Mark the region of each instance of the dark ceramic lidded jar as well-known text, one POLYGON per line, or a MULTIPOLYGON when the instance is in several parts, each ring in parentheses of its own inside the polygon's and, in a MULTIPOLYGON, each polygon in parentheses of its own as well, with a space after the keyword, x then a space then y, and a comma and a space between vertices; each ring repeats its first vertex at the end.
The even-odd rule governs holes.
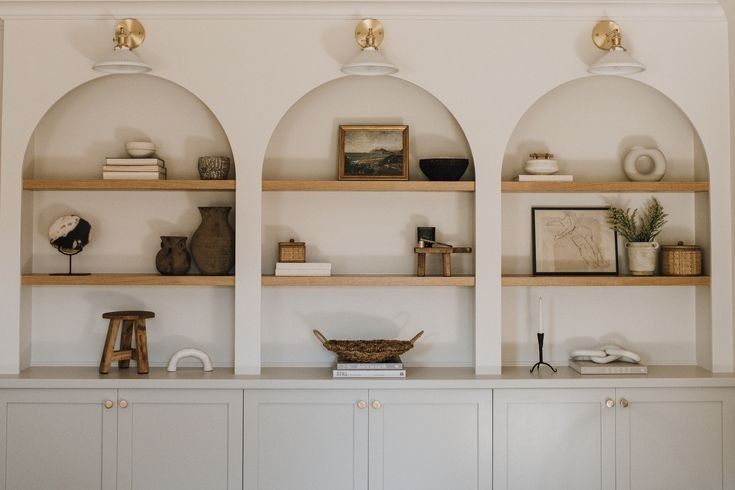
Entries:
POLYGON ((187 248, 186 244, 188 237, 184 236, 161 236, 161 249, 156 256, 156 269, 163 275, 183 275, 187 273, 191 266, 191 256, 187 248))
POLYGON ((226 275, 235 264, 235 237, 234 230, 229 223, 228 217, 232 207, 199 207, 202 219, 201 224, 192 237, 191 244, 192 258, 203 275, 226 275))

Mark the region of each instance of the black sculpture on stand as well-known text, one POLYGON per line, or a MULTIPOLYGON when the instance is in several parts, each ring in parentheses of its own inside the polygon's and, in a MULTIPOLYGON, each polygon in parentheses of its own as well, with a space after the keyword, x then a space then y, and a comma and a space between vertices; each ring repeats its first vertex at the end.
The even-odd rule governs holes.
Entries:
POLYGON ((61 275, 76 276, 91 275, 88 273, 72 273, 72 257, 81 252, 90 241, 91 227, 90 223, 79 216, 73 215, 68 215, 61 217, 54 221, 49 230, 49 236, 50 244, 61 253, 69 257, 69 269, 68 273, 57 273, 49 275, 61 275))

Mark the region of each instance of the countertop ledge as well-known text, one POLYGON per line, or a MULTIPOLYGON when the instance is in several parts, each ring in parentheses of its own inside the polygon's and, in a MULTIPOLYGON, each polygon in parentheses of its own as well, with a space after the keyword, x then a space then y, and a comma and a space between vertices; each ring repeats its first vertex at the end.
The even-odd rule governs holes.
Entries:
POLYGON ((484 389, 507 388, 604 388, 667 387, 735 387, 735 373, 716 374, 695 366, 649 366, 649 375, 630 375, 582 376, 567 367, 560 367, 556 375, 545 369, 542 374, 530 374, 527 367, 506 367, 499 376, 476 375, 472 368, 407 368, 407 379, 331 379, 331 368, 264 368, 259 376, 235 375, 233 369, 220 368, 208 374, 197 368, 182 368, 172 374, 162 368, 152 368, 148 375, 138 375, 134 367, 127 370, 112 369, 109 375, 100 375, 95 367, 33 367, 13 375, 0 375, 0 389, 26 388, 45 389, 99 388, 118 389, 150 388, 155 389, 399 389, 484 389))

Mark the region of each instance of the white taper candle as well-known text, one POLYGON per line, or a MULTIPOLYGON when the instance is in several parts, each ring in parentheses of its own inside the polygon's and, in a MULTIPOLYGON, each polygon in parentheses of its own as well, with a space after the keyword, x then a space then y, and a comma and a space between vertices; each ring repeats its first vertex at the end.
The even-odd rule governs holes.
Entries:
POLYGON ((543 321, 543 298, 539 296, 538 320, 538 333, 542 334, 543 332, 544 334, 543 321))

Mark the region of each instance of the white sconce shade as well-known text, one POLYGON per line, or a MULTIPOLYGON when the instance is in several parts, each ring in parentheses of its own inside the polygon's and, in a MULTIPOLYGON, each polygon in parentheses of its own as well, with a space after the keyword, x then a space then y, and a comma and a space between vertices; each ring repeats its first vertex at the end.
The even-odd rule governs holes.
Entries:
POLYGON ((132 74, 143 73, 151 71, 151 66, 143 62, 134 51, 138 47, 142 44, 145 39, 145 31, 141 23, 135 19, 128 18, 117 23, 113 39, 114 43, 114 50, 111 56, 97 63, 92 67, 95 71, 112 74, 132 74))
POLYGON ((638 73, 645 70, 645 65, 633 58, 622 45, 622 36, 619 25, 612 21, 601 21, 594 28, 592 32, 592 38, 595 45, 599 48, 607 52, 593 64, 589 66, 588 71, 593 74, 604 75, 628 75, 638 73))
POLYGON ((589 73, 601 75, 628 75, 638 73, 645 70, 645 66, 641 63, 633 58, 624 48, 614 48, 605 54, 588 68, 589 73))
POLYGON ((394 74, 398 71, 397 67, 390 62, 377 48, 370 47, 366 47, 356 56, 341 68, 341 71, 346 74, 365 76, 378 76, 394 74))
POLYGON ((384 37, 384 31, 381 23, 374 19, 365 19, 358 24, 355 31, 355 38, 358 44, 361 48, 361 52, 341 68, 341 71, 346 74, 364 76, 376 76, 389 75, 398 72, 398 68, 391 62, 387 58, 383 53, 379 51, 379 46, 382 42, 384 37))
POLYGON ((110 57, 93 65, 93 70, 104 73, 113 74, 132 74, 145 73, 152 70, 151 66, 143 62, 138 55, 127 47, 124 47, 119 49, 115 49, 110 57))

